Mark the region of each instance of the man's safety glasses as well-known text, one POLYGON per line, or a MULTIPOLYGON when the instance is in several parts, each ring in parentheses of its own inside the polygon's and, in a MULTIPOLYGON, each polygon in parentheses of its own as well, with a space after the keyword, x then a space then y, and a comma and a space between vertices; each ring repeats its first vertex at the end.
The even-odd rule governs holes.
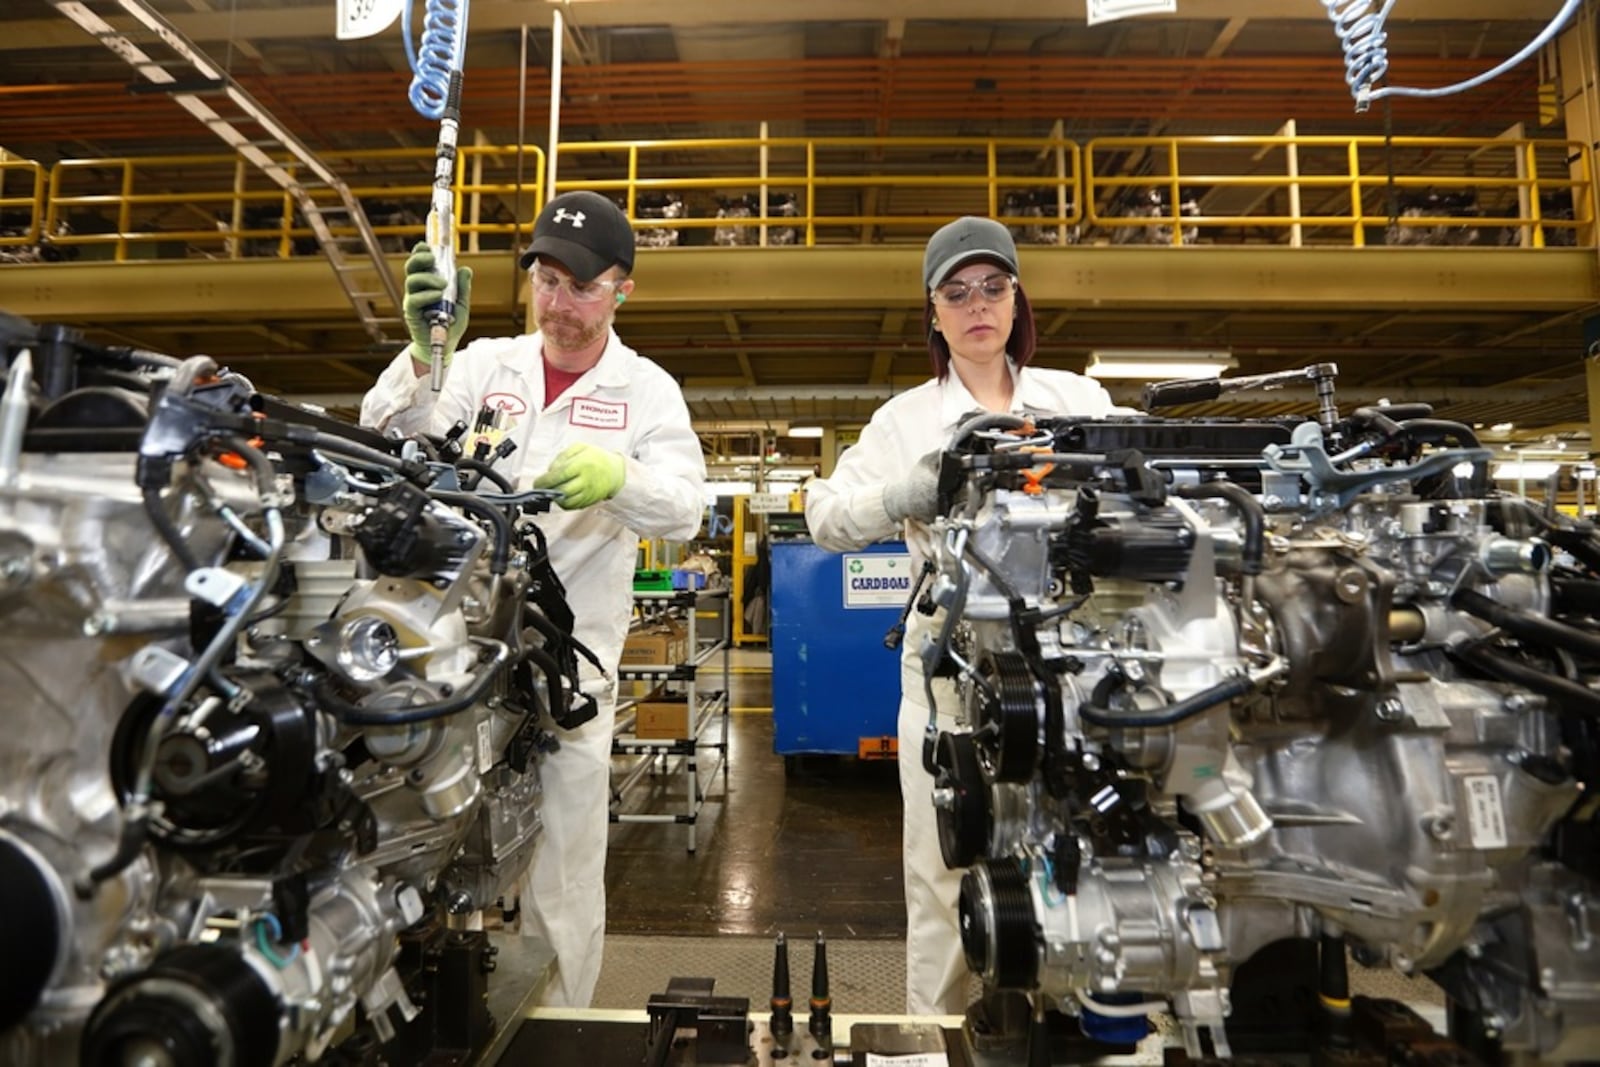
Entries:
POLYGON ((944 307, 961 307, 967 305, 977 296, 987 303, 998 303, 1015 292, 1018 280, 1013 274, 995 273, 969 282, 951 281, 935 287, 931 294, 934 303, 944 307))
POLYGON ((544 268, 535 260, 530 269, 531 282, 536 293, 542 296, 554 296, 559 290, 565 290, 570 299, 577 303, 591 304, 612 298, 619 282, 612 280, 594 280, 585 282, 544 268))

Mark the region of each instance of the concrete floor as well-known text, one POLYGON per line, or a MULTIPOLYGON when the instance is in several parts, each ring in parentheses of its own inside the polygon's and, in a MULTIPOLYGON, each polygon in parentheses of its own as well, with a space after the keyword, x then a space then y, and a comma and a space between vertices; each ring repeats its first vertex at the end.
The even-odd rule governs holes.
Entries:
MULTIPOLYGON (((807 939, 820 930, 831 939, 903 939, 905 930, 900 848, 901 807, 896 764, 814 756, 789 767, 772 750, 770 659, 766 653, 741 650, 734 658, 731 697, 730 717, 728 775, 703 782, 707 797, 698 817, 696 854, 686 852, 687 827, 669 824, 619 823, 611 828, 607 867, 608 931, 615 934, 693 936, 734 935, 771 937, 781 930, 807 939)), ((688 795, 684 775, 654 774, 624 798, 624 811, 682 811, 688 795)))

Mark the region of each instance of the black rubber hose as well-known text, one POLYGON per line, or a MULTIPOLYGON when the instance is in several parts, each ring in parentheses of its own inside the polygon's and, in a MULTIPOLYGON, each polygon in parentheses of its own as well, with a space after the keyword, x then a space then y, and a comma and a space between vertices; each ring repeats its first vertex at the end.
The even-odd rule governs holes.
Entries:
POLYGON ((1481 447, 1479 441, 1472 429, 1464 424, 1448 420, 1419 418, 1406 420, 1399 424, 1402 431, 1415 443, 1432 443, 1453 441, 1458 447, 1471 448, 1481 447))
POLYGON ((1386 439, 1392 439, 1400 434, 1401 429, 1392 412, 1381 407, 1360 407, 1351 412, 1350 421, 1359 422, 1379 432, 1386 439))
POLYGON ((1015 429, 1025 425, 1025 420, 1018 416, 1002 413, 982 413, 966 420, 954 431, 945 451, 953 451, 975 432, 990 428, 1015 429))
POLYGON ((143 490, 144 508, 152 524, 172 551, 187 573, 200 569, 201 564, 185 541, 176 525, 167 512, 159 488, 147 487, 143 490))
POLYGON ((225 435, 219 439, 227 449, 243 458, 251 467, 257 479, 257 490, 265 494, 275 484, 276 473, 270 462, 260 450, 254 447, 243 436, 233 435, 225 435))
POLYGON ((127 868, 140 853, 148 835, 148 815, 142 814, 125 820, 115 853, 104 862, 89 871, 88 877, 90 884, 97 884, 112 878, 127 868))
MULTIPOLYGON (((463 469, 475 473, 479 479, 488 479, 498 488, 505 493, 510 494, 515 492, 515 486, 486 462, 466 457, 462 457, 453 464, 459 469, 463 469)), ((469 488, 476 486, 476 481, 469 488)))
POLYGON ((1211 687, 1148 714, 1123 714, 1086 702, 1079 706, 1079 715, 1085 721, 1095 725, 1110 728, 1159 728, 1174 725, 1202 713, 1219 704, 1250 692, 1255 685, 1247 676, 1230 677, 1211 687))
POLYGON ((561 668, 555 659, 541 648, 534 646, 527 646, 521 653, 521 657, 531 661, 545 675, 549 703, 548 710, 552 717, 565 714, 566 691, 562 681, 564 676, 561 668))
POLYGON ((1463 643, 1446 649, 1448 655, 1487 674, 1518 685, 1556 701, 1559 711, 1600 717, 1600 694, 1576 682, 1547 673, 1537 668, 1517 661, 1483 646, 1463 643))
POLYGON ((1574 610, 1593 615, 1600 615, 1600 581, 1588 579, 1552 577, 1551 582, 1552 599, 1556 605, 1568 610, 1574 610))
POLYGON ((510 519, 503 511, 487 503, 472 493, 439 491, 429 491, 430 498, 459 508, 488 520, 494 529, 494 541, 490 563, 491 574, 502 575, 506 572, 513 532, 510 519))
POLYGON ((344 724, 358 726, 406 725, 429 721, 461 712, 476 703, 502 671, 525 657, 526 650, 513 657, 501 656, 486 666, 466 687, 439 701, 397 709, 381 709, 365 708, 346 700, 335 692, 329 679, 323 678, 313 688, 313 694, 320 709, 327 711, 344 724))
POLYGON ((1551 646, 1593 659, 1600 659, 1600 636, 1584 632, 1560 622, 1501 604, 1473 590, 1461 589, 1452 598, 1452 604, 1462 610, 1532 644, 1551 646))
POLYGON ((368 465, 404 474, 410 470, 410 466, 405 461, 374 448, 331 434, 319 431, 312 436, 312 442, 315 447, 322 451, 361 461, 368 465))
POLYGON ((1258 575, 1262 572, 1266 518, 1265 508, 1249 491, 1234 483, 1226 481, 1212 481, 1197 485, 1179 486, 1175 492, 1182 498, 1222 498, 1239 509, 1245 524, 1245 533, 1241 551, 1241 569, 1245 575, 1258 575))

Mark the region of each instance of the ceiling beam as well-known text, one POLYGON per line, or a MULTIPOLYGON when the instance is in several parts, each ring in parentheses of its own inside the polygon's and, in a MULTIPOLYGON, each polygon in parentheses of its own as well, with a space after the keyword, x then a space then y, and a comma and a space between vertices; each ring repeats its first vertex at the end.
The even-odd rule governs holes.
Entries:
POLYGON ((1217 58, 1223 55, 1247 24, 1248 19, 1241 17, 1230 18, 1207 49, 1205 53, 1206 58, 1217 58))
MULTIPOLYGON (((747 0, 681 0, 670 5, 670 15, 664 18, 661 0, 611 0, 605 3, 559 4, 568 21, 585 28, 669 26, 673 27, 795 24, 795 10, 787 5, 751 3, 747 0)), ((255 42, 323 37, 334 40, 336 10, 332 4, 314 13, 302 6, 243 10, 176 12, 167 17, 191 40, 209 43, 245 39, 255 42)), ((1184 0, 1176 13, 1144 15, 1140 20, 1192 21, 1274 20, 1329 25, 1321 4, 1307 3, 1288 5, 1279 0, 1184 0)), ((1538 0, 1408 0, 1406 19, 1454 21, 1548 21, 1552 4, 1538 0)), ((471 9, 471 31, 475 34, 549 25, 549 13, 558 0, 534 4, 524 0, 476 0, 471 9)), ((7 22, 7 33, 0 35, 0 51, 83 47, 82 34, 64 19, 23 19, 7 22)), ((810 22, 859 23, 904 18, 907 8, 904 0, 811 0, 803 13, 810 22)), ((982 10, 983 22, 1024 21, 1059 22, 1062 14, 1060 0, 990 0, 982 10)), ((920 0, 915 9, 916 21, 971 21, 975 14, 970 0, 920 0)), ((1336 46, 1329 26, 1329 48, 1336 46)))

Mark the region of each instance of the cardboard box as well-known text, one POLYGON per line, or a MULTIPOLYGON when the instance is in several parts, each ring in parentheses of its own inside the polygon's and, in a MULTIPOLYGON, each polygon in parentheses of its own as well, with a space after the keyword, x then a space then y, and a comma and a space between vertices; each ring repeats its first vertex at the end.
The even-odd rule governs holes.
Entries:
POLYGON ((625 641, 619 663, 624 666, 650 666, 675 665, 687 659, 687 638, 683 627, 672 619, 664 619, 630 632, 625 641))
POLYGON ((686 698, 682 696, 658 696, 641 702, 636 707, 635 736, 640 739, 651 740, 688 739, 692 733, 691 713, 686 698))

